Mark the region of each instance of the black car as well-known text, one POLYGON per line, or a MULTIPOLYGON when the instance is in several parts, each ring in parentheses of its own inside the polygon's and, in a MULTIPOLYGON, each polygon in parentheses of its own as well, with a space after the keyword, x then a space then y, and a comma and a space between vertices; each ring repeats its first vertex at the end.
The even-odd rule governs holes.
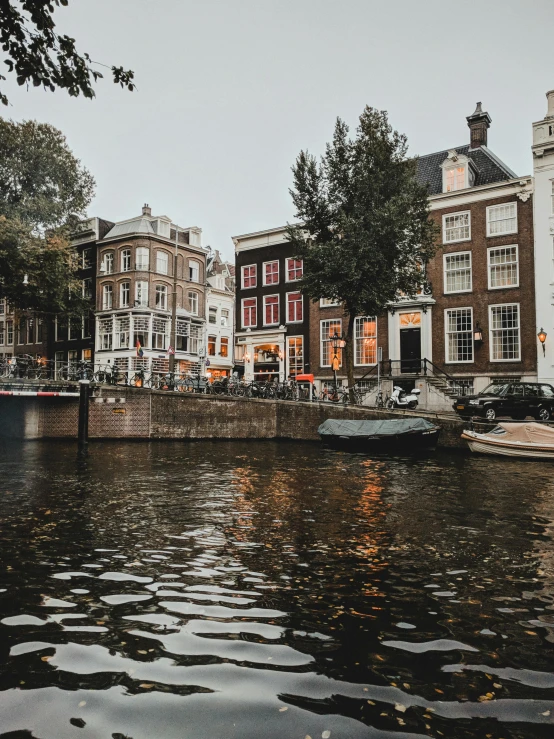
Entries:
POLYGON ((480 393, 476 395, 457 397, 453 406, 454 410, 463 417, 480 416, 492 421, 501 416, 508 416, 517 420, 524 420, 528 415, 538 420, 549 420, 554 414, 554 387, 547 384, 513 382, 502 384, 492 384, 480 393))

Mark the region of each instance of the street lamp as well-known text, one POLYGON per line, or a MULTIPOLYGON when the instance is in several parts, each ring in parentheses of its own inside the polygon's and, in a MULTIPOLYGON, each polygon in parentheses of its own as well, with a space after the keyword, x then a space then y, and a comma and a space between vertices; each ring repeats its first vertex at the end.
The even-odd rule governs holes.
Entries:
POLYGON ((545 343, 547 336, 547 334, 542 327, 537 335, 538 338, 541 343, 543 351, 543 356, 545 356, 545 343))
POLYGON ((480 345, 483 341, 483 335, 482 330, 478 322, 477 321, 474 331, 474 341, 475 343, 480 345))
POLYGON ((335 395, 337 391, 337 371, 340 365, 340 361, 337 352, 339 348, 342 349, 346 346, 346 341, 339 335, 335 329, 334 334, 330 335, 329 338, 332 344, 333 350, 332 368, 334 375, 334 383, 335 395))

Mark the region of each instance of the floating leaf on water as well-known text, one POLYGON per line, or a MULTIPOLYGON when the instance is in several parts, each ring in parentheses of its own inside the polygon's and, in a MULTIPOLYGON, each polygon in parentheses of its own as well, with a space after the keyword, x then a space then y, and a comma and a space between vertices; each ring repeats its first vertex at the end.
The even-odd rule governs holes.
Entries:
POLYGON ((150 689, 154 687, 154 684, 148 683, 143 683, 139 685, 140 688, 145 689, 150 689))
POLYGON ((79 701, 78 707, 84 707, 86 705, 86 701, 81 701, 80 703, 79 701))
POLYGON ((328 730, 324 730, 322 733, 322 739, 329 739, 330 735, 331 737, 331 732, 328 730))
POLYGON ((279 709, 279 712, 284 712, 288 710, 288 708, 287 707, 283 707, 279 709))
POLYGON ((41 660, 46 662, 52 659, 53 655, 46 655, 41 657, 41 660))
POLYGON ((552 711, 548 710, 542 713, 541 714, 541 715, 546 717, 550 716, 551 712, 552 711))
POLYGON ((403 713, 404 712, 406 711, 406 706, 402 705, 403 704, 396 703, 395 706, 395 710, 396 710, 403 713))

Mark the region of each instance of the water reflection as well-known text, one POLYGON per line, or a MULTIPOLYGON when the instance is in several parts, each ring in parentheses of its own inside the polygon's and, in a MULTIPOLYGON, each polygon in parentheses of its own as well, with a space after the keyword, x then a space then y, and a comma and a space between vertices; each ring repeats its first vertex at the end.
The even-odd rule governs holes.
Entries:
POLYGON ((552 550, 554 489, 541 464, 443 454, 415 459, 371 458, 321 450, 318 445, 258 443, 94 444, 89 459, 76 463, 72 444, 9 444, 0 448, 2 563, 0 586, 2 648, 0 736, 145 738, 263 737, 432 737, 543 738, 552 734, 554 705, 552 550))

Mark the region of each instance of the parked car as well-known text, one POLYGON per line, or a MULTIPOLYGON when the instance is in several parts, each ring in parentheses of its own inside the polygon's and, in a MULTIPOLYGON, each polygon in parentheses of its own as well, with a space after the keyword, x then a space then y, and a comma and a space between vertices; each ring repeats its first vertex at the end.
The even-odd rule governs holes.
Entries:
POLYGON ((554 416, 554 387, 547 384, 512 382, 503 384, 491 384, 480 393, 475 395, 457 397, 453 407, 456 412, 463 417, 480 416, 492 421, 501 416, 508 416, 517 420, 522 420, 529 415, 538 420, 548 420, 554 416))

